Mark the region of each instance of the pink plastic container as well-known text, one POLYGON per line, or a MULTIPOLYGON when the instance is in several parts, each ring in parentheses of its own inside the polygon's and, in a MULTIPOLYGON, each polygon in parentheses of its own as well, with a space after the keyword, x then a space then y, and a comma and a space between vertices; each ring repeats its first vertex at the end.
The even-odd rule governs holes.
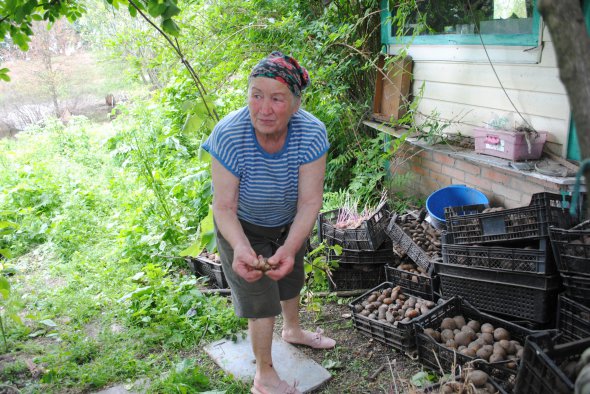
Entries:
POLYGON ((481 128, 474 128, 475 146, 475 152, 516 161, 529 160, 535 160, 540 158, 542 153, 543 147, 546 140, 547 132, 539 131, 536 139, 534 133, 530 134, 530 139, 531 146, 530 153, 526 139, 526 132, 500 130, 481 128))

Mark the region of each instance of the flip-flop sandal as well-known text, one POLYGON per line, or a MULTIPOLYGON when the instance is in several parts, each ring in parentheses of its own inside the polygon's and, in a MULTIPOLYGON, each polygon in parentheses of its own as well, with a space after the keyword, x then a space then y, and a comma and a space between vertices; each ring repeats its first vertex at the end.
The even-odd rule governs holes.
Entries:
POLYGON ((330 349, 334 347, 336 343, 333 339, 322 335, 324 331, 320 328, 317 328, 316 332, 314 333, 312 338, 308 339, 304 342, 294 342, 286 340, 285 341, 292 344, 303 345, 308 346, 315 349, 330 349))
MULTIPOLYGON (((275 392, 281 394, 303 394, 296 388, 297 382, 293 385, 289 385, 286 381, 282 380, 281 380, 275 392)), ((265 390, 262 391, 253 385, 250 390, 252 394, 269 394, 269 391, 265 390)))

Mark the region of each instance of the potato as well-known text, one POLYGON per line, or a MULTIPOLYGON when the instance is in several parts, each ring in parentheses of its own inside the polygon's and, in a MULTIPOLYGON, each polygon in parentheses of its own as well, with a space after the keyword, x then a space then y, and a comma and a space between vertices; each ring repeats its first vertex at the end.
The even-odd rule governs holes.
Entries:
POLYGON ((441 342, 441 334, 437 331, 431 328, 426 328, 425 330, 424 328, 424 333, 428 335, 432 338, 437 342, 441 342))
POLYGON ((484 344, 478 340, 476 340, 469 343, 468 348, 472 349, 476 352, 482 347, 483 347, 484 344))
POLYGON ((506 329, 499 327, 500 328, 496 328, 493 332, 494 338, 496 341, 499 341, 503 339, 508 340, 510 340, 510 334, 506 329))
POLYGON ((455 335, 454 339, 457 346, 466 346, 471 342, 471 338, 469 334, 470 333, 463 332, 461 331, 455 335))
POLYGON ((454 332, 450 329, 444 329, 441 333, 441 341, 444 342, 445 342, 450 339, 454 339, 454 332))
POLYGON ((371 294, 367 299, 367 301, 371 303, 372 302, 376 301, 378 297, 377 295, 373 294, 371 294))
POLYGON ((472 328, 474 332, 479 332, 481 327, 479 321, 475 320, 471 320, 466 324, 471 328, 472 328))
POLYGON ((494 341, 493 334, 488 332, 484 332, 486 333, 482 333, 481 337, 485 344, 491 345, 494 341))
POLYGON ((487 383, 489 378, 488 374, 483 371, 479 370, 472 370, 466 374, 466 380, 471 382, 472 383, 477 387, 479 387, 483 386, 487 383))
POLYGON ((494 332, 494 328, 492 324, 488 323, 485 323, 481 325, 481 329, 480 327, 482 333, 492 333, 494 332))
POLYGON ((356 313, 360 313, 364 308, 361 304, 355 304, 353 308, 354 308, 354 312, 356 313))
POLYGON ((393 303, 393 299, 388 297, 385 297, 382 301, 384 304, 389 305, 393 303))
POLYGON ((463 332, 469 335, 470 341, 474 340, 476 337, 475 331, 469 326, 468 325, 464 325, 461 329, 461 332, 463 332))
POLYGON ((464 355, 470 357, 476 357, 476 350, 472 348, 467 347, 467 348, 460 350, 459 352, 464 355))
POLYGON ((456 315, 458 316, 454 316, 453 319, 455 322, 456 328, 461 329, 466 323, 465 318, 461 315, 456 315))
POLYGON ((448 339, 445 344, 446 347, 456 349, 457 347, 456 343, 455 343, 454 339, 448 339))
POLYGON ((493 352, 493 347, 490 345, 485 345, 479 349, 476 353, 477 357, 483 359, 487 361, 489 359, 493 352))
POLYGON ((493 345, 493 353, 495 353, 501 355, 503 359, 504 358, 507 356, 507 353, 505 349, 500 343, 501 342, 495 342, 493 345))
POLYGON ((499 341, 500 345, 505 349, 507 355, 510 354, 515 354, 516 352, 516 348, 515 344, 508 340, 507 340, 504 339, 499 341))
POLYGON ((414 309, 409 308, 405 313, 405 317, 412 319, 420 315, 420 312, 414 309))
POLYGON ((442 320, 440 327, 443 330, 448 329, 453 330, 456 328, 456 324, 453 318, 449 318, 447 317, 442 320))
POLYGON ((499 353, 494 353, 490 356, 489 361, 491 363, 493 363, 503 361, 505 360, 505 356, 503 354, 499 353))

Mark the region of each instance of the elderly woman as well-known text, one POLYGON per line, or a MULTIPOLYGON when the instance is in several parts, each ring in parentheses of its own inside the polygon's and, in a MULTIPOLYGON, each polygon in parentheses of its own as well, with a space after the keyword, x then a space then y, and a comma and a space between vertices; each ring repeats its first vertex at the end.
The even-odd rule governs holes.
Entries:
POLYGON ((252 393, 299 393, 297 389, 281 380, 273 366, 271 351, 275 317, 282 312, 283 320, 282 338, 288 342, 322 349, 333 348, 336 341, 321 335, 321 330, 314 332, 301 329, 299 318, 299 295, 304 282, 303 261, 306 243, 322 203, 323 185, 327 150, 329 146, 325 125, 315 117, 301 108, 301 93, 309 84, 308 72, 294 59, 279 52, 273 52, 254 67, 249 77, 248 106, 231 113, 219 122, 203 146, 212 156, 213 206, 218 248, 227 280, 232 290, 232 299, 237 316, 248 318, 249 333, 256 362, 256 372, 252 389, 252 393), (267 258, 267 266, 262 268, 262 258, 267 258))

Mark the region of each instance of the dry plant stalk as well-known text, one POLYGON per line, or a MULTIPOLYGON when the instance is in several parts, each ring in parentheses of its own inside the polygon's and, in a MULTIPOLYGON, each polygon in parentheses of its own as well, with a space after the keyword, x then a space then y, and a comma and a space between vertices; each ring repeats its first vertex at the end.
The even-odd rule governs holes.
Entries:
POLYGON ((344 205, 340 210, 334 227, 340 229, 357 229, 366 220, 367 220, 376 213, 378 208, 387 200, 387 195, 386 191, 383 191, 379 203, 374 207, 370 207, 365 204, 365 205, 360 213, 358 208, 359 204, 359 200, 354 198, 347 194, 344 205))

